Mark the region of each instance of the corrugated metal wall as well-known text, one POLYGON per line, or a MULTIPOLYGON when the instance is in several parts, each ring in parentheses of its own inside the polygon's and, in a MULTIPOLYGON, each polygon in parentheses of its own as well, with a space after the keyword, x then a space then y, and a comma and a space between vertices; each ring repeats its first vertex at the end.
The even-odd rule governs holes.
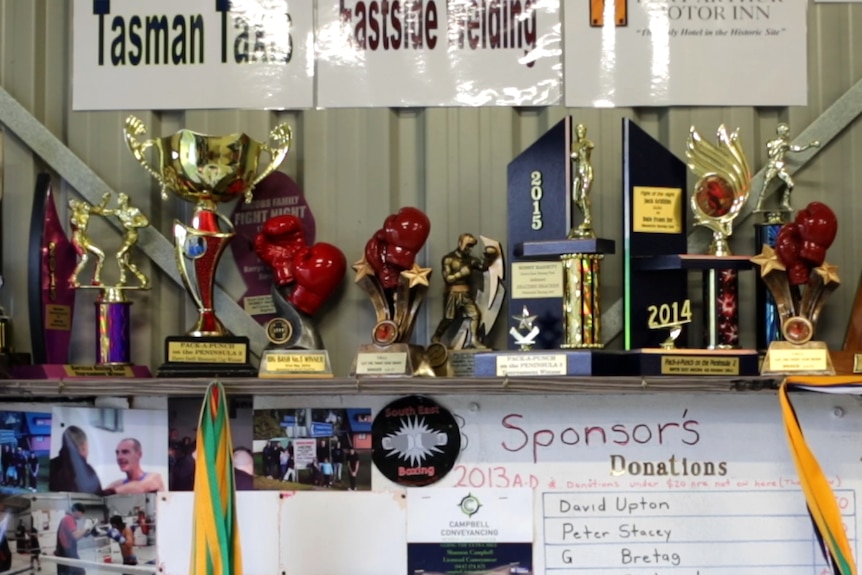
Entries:
MULTIPOLYGON (((262 140, 277 123, 287 121, 293 126, 297 141, 282 169, 300 183, 317 220, 317 239, 341 246, 350 263, 360 258, 363 245, 390 212, 409 204, 425 209, 432 222, 432 233, 421 259, 435 268, 431 290, 417 328, 418 341, 424 342, 443 312, 439 260, 464 230, 506 240, 506 163, 567 113, 586 126, 597 147, 593 157, 596 174, 593 203, 599 235, 616 239, 621 249, 621 118, 630 117, 682 158, 689 126, 709 134, 721 123, 741 128, 748 158, 756 171, 765 163, 764 142, 774 135, 777 122, 787 121, 796 135, 862 77, 862 37, 853 36, 862 26, 862 5, 809 4, 809 106, 802 108, 767 108, 507 109, 355 109, 275 113, 262 111, 199 111, 140 114, 155 135, 165 135, 183 127, 214 134, 241 131, 262 140)), ((0 0, 0 84, 116 191, 128 194, 165 236, 170 237, 170 224, 188 208, 175 198, 163 202, 148 175, 137 165, 122 143, 123 112, 80 113, 71 111, 71 2, 67 0, 0 0)), ((828 258, 839 266, 843 283, 826 308, 820 335, 833 348, 841 345, 861 269, 857 248, 862 232, 853 219, 862 216, 862 199, 855 190, 862 153, 862 133, 853 123, 796 176, 795 208, 814 200, 827 201, 840 217, 839 237, 828 258)), ((27 239, 35 176, 46 164, 7 129, 3 146, 2 258, 6 285, 0 291, 0 302, 14 318, 16 348, 30 349, 27 309, 27 239)), ((156 366, 161 363, 164 336, 183 333, 194 316, 184 291, 145 263, 156 281, 152 292, 133 295, 134 362, 156 366)), ((350 269, 341 289, 317 318, 337 374, 346 374, 359 344, 367 342, 373 322, 372 306, 352 281, 350 269)), ((92 362, 94 332, 92 294, 79 293, 75 324, 74 360, 92 362)), ((622 296, 620 253, 606 259, 604 300, 608 305, 622 296)), ((743 344, 754 345, 750 316, 754 273, 744 273, 743 344)), ((731 245, 738 254, 754 252, 751 219, 739 223, 731 245)), ((495 345, 503 348, 508 325, 496 328, 495 345)), ((115 231, 104 229, 104 245, 119 244, 115 231)), ((746 85, 728 86, 715 78, 716 90, 746 90, 746 85)), ((56 179, 55 188, 66 194, 75 194, 56 179)), ((230 284, 228 265, 221 275, 230 284)))

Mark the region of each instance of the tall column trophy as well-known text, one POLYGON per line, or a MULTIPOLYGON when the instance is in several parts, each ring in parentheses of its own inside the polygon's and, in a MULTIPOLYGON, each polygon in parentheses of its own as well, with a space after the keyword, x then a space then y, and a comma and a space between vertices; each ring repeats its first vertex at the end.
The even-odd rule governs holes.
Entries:
POLYGON ((828 296, 840 285, 837 267, 825 261, 826 252, 833 242, 837 233, 837 218, 829 207, 819 202, 812 202, 805 209, 798 212, 794 222, 783 225, 778 234, 774 248, 764 245, 760 254, 751 259, 761 268, 761 277, 775 300, 779 314, 784 341, 774 341, 770 345, 762 365, 762 374, 798 373, 830 375, 835 373, 829 352, 824 342, 813 341, 818 320, 828 296))
POLYGON ((307 246, 302 220, 292 215, 282 215, 271 218, 264 223, 262 230, 255 238, 254 249, 261 260, 271 267, 273 274, 272 297, 278 316, 266 323, 265 328, 270 344, 261 356, 259 377, 332 377, 332 372, 328 354, 312 321, 312 317, 342 281, 346 270, 346 258, 336 246, 320 242, 307 246))
POLYGON ((405 207, 386 218, 383 225, 366 244, 364 256, 352 266, 356 273, 354 281, 368 294, 376 313, 376 323, 372 331, 372 343, 360 346, 351 374, 362 376, 427 376, 444 375, 449 371, 446 347, 439 343, 424 347, 410 343, 417 313, 427 293, 431 268, 422 268, 415 261, 416 255, 424 245, 430 232, 430 221, 420 209, 405 207))
POLYGON ((728 133, 724 126, 718 127, 716 144, 704 140, 692 126, 686 146, 687 167, 698 177, 689 201, 695 225, 707 228, 714 236, 707 254, 687 254, 683 191, 686 167, 659 143, 629 122, 624 122, 624 149, 627 187, 625 228, 626 242, 626 346, 631 352, 633 372, 643 375, 755 375, 758 368, 756 350, 739 349, 739 328, 738 270, 751 269, 749 256, 732 256, 728 242, 734 221, 747 201, 751 175, 738 132, 728 133), (688 296, 687 275, 691 269, 702 273, 704 320, 703 344, 689 349, 676 347, 693 317, 691 301, 688 296))
POLYGON ((230 201, 243 196, 246 202, 251 200, 253 187, 282 163, 291 145, 291 130, 286 124, 278 125, 269 135, 276 145, 270 146, 256 141, 245 134, 210 136, 183 129, 168 137, 137 140, 147 131, 141 119, 131 116, 126 121, 124 132, 127 144, 133 155, 160 184, 163 199, 167 199, 168 188, 183 200, 193 202, 195 206, 190 226, 175 220, 173 230, 176 261, 186 289, 198 309, 198 319, 185 336, 171 336, 166 339, 166 362, 159 370, 159 376, 256 376, 258 371, 249 362, 248 337, 233 336, 217 317, 214 307, 214 285, 217 265, 224 250, 235 234, 231 222, 217 211, 217 203, 230 201), (157 150, 158 159, 153 165, 146 160, 146 151, 152 147, 157 150), (270 162, 258 173, 260 155, 264 152, 270 155, 270 162))
POLYGON ((482 236, 478 237, 468 233, 459 235, 457 247, 442 258, 442 276, 445 283, 443 316, 432 337, 432 343, 442 343, 448 350, 453 376, 474 376, 474 353, 490 350, 486 343, 487 337, 499 314, 505 295, 504 276, 505 270, 501 246, 498 241, 482 236), (474 256, 471 252, 482 239, 481 257, 474 256))
MULTIPOLYGON (((778 233, 783 225, 793 220, 791 200, 794 183, 786 168, 787 162, 786 157, 788 153, 799 153, 820 145, 816 140, 801 146, 791 144, 789 136, 790 130, 786 123, 779 123, 776 129, 776 137, 765 143, 768 157, 766 170, 754 212, 763 220, 755 223, 755 250, 759 250, 766 245, 774 248, 778 233), (784 185, 778 208, 765 207, 765 201, 772 185, 777 179, 779 186, 784 185)), ((771 342, 782 340, 781 323, 776 303, 763 282, 757 282, 755 298, 756 304, 756 326, 757 348, 765 352, 771 342)))
MULTIPOLYGON (((126 194, 118 194, 116 207, 108 207, 112 194, 106 193, 99 204, 93 205, 83 200, 70 200, 69 205, 72 242, 78 257, 78 262, 68 280, 71 287, 82 290, 97 290, 98 296, 95 302, 96 316, 95 375, 127 375, 122 368, 131 365, 130 310, 132 303, 126 297, 127 291, 150 290, 150 281, 131 259, 131 251, 137 243, 140 229, 149 226, 149 220, 139 209, 131 204, 126 194), (114 256, 119 272, 117 282, 107 286, 101 277, 106 259, 106 251, 95 244, 88 232, 91 216, 118 218, 123 228, 122 244, 114 256), (90 280, 86 283, 81 283, 80 276, 88 266, 91 257, 95 259, 90 280), (128 282, 130 274, 137 282, 133 285, 128 282), (120 368, 119 372, 111 368, 120 368)), ((138 376, 150 376, 147 367, 136 366, 133 373, 138 376)), ((76 375, 83 375, 81 366, 70 366, 76 375)))
MULTIPOLYGON (((603 347, 601 328, 601 263, 605 254, 615 252, 615 241, 597 237, 593 224, 591 197, 594 183, 594 175, 591 158, 595 144, 587 138, 587 128, 578 123, 573 130, 567 130, 549 143, 562 147, 564 154, 549 155, 546 150, 529 148, 517 161, 532 160, 537 151, 548 157, 545 161, 557 160, 554 165, 563 177, 552 186, 550 178, 534 169, 536 180, 544 184, 533 188, 541 198, 563 195, 565 221, 569 223, 559 236, 531 239, 516 244, 514 252, 520 263, 512 272, 513 292, 523 296, 513 303, 525 310, 522 316, 513 316, 519 328, 509 332, 520 349, 517 353, 497 354, 494 365, 484 360, 477 367, 477 374, 504 376, 579 375, 607 375, 616 368, 616 362, 607 354, 600 352, 603 347), (553 314, 558 320, 555 324, 540 326, 536 317, 552 293, 560 296, 553 314), (554 339, 556 349, 539 350, 523 353, 525 347, 532 347, 536 337, 544 336, 549 327, 562 336, 554 339), (554 259, 556 264, 553 269, 554 277, 540 277, 531 267, 554 259), (580 223, 572 227, 570 210, 573 204, 580 215, 580 223), (533 334, 525 341, 521 328, 533 334), (526 309, 532 310, 532 317, 526 309)), ((539 219, 539 228, 545 224, 539 219)))

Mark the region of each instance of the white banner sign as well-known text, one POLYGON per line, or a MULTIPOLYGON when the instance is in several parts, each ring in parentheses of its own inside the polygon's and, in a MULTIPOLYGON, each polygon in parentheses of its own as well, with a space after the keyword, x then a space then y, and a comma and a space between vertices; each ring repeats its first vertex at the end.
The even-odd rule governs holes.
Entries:
POLYGON ((743 105, 766 106, 807 105, 807 75, 806 1, 778 2, 679 2, 671 0, 590 0, 570 3, 565 11, 565 106, 576 107, 706 105, 722 106, 743 105))
POLYGON ((559 103, 562 83, 559 0, 318 0, 318 94, 317 105, 321 107, 495 106, 533 106, 559 103))
POLYGON ((307 108, 313 106, 313 0, 118 0, 75 0, 73 19, 73 106, 74 110, 236 108, 261 109, 307 108))

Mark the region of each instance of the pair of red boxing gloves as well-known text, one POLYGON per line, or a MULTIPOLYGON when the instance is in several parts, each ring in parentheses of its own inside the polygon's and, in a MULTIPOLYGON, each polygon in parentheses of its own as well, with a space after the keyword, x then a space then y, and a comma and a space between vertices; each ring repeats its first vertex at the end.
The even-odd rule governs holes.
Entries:
POLYGON ((827 250, 833 242, 837 233, 837 219, 833 211, 823 203, 813 201, 804 209, 798 212, 794 222, 786 224, 781 228, 776 239, 775 252, 779 260, 786 268, 789 284, 794 285, 801 285, 808 282, 810 270, 823 264, 827 250))

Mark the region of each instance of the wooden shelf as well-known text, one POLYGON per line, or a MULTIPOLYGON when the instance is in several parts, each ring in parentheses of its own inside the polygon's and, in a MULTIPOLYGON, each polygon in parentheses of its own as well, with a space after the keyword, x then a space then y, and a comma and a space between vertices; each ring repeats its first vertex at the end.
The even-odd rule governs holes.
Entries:
MULTIPOLYGON (((713 392, 774 391, 779 387, 781 377, 521 377, 499 378, 383 378, 281 379, 221 379, 227 393, 234 395, 299 395, 322 396, 366 394, 404 395, 409 394, 560 394, 582 393, 599 394, 605 393, 700 392, 713 392)), ((202 396, 211 379, 131 379, 87 379, 39 380, 7 380, 0 382, 0 397, 19 399, 35 398, 73 398, 103 396, 202 396)))

